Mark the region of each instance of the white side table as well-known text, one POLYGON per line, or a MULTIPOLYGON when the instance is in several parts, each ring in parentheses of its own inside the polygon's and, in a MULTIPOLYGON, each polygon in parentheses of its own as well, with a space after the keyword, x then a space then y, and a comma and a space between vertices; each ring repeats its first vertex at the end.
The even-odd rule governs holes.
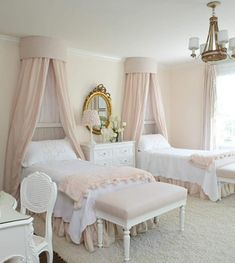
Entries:
POLYGON ((0 262, 3 262, 8 259, 16 257, 20 260, 16 262, 39 263, 39 258, 37 253, 34 249, 33 234, 33 226, 32 224, 33 218, 27 215, 24 215, 16 211, 11 207, 12 201, 14 198, 9 195, 5 193, 1 192, 0 201, 0 262))
POLYGON ((130 166, 135 167, 135 142, 133 141, 122 141, 124 142, 108 143, 99 143, 91 145, 87 144, 88 145, 81 145, 83 151, 87 160, 92 162, 96 164, 99 164, 105 166, 130 166))

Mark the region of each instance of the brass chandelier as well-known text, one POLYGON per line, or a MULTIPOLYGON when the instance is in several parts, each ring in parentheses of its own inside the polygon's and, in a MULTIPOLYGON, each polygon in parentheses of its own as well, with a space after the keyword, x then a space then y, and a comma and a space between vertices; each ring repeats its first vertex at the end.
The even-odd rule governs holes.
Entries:
MULTIPOLYGON (((200 45, 200 53, 202 61, 206 62, 210 62, 223 60, 229 58, 235 58, 235 38, 228 39, 228 32, 227 30, 223 30, 219 31, 218 24, 218 19, 215 15, 215 8, 221 3, 218 1, 208 2, 207 6, 212 9, 212 16, 211 16, 209 21, 210 21, 209 31, 206 43, 200 45), (227 43, 229 43, 229 45, 228 49, 231 50, 232 54, 230 56, 226 47, 227 43)), ((199 48, 199 38, 197 37, 191 37, 189 40, 189 48, 192 52, 190 57, 196 58, 196 52, 199 48)))

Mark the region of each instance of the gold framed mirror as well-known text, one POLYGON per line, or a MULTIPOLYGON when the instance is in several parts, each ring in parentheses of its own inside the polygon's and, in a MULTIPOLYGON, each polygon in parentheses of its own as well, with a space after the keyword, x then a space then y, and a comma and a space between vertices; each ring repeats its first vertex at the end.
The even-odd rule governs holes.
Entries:
MULTIPOLYGON (((100 84, 92 90, 86 98, 83 107, 83 111, 90 109, 91 110, 97 110, 98 113, 102 124, 102 126, 107 128, 109 125, 109 118, 112 114, 112 108, 110 92, 109 94, 106 89, 103 85, 104 84, 100 84)), ((97 127, 93 127, 93 133, 99 135, 101 134, 101 129, 97 127)))

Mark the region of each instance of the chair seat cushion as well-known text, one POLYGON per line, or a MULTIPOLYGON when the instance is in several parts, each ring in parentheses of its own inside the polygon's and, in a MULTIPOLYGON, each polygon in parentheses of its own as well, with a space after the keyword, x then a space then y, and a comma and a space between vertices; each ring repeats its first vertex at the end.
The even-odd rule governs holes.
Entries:
POLYGON ((33 240, 36 247, 36 250, 39 252, 43 250, 44 248, 48 246, 48 244, 45 239, 46 238, 40 237, 42 236, 33 235, 33 240))
POLYGON ((218 167, 216 172, 218 177, 226 178, 230 179, 234 179, 235 181, 235 163, 231 163, 231 164, 224 166, 220 168, 219 169, 218 167))
POLYGON ((96 202, 95 206, 97 210, 124 220, 131 219, 142 215, 149 212, 159 209, 187 198, 187 190, 182 187, 170 184, 158 182, 149 183, 133 186, 118 191, 105 194, 98 198, 96 202))

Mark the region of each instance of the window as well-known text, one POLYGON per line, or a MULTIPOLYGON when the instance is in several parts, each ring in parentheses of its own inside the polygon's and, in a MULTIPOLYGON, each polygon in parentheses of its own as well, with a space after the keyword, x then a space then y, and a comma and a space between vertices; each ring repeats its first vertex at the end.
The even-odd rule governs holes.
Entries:
POLYGON ((235 148, 235 69, 232 73, 219 75, 217 77, 216 87, 217 91, 217 99, 215 112, 216 132, 215 137, 216 135, 216 144, 218 148, 235 148))

